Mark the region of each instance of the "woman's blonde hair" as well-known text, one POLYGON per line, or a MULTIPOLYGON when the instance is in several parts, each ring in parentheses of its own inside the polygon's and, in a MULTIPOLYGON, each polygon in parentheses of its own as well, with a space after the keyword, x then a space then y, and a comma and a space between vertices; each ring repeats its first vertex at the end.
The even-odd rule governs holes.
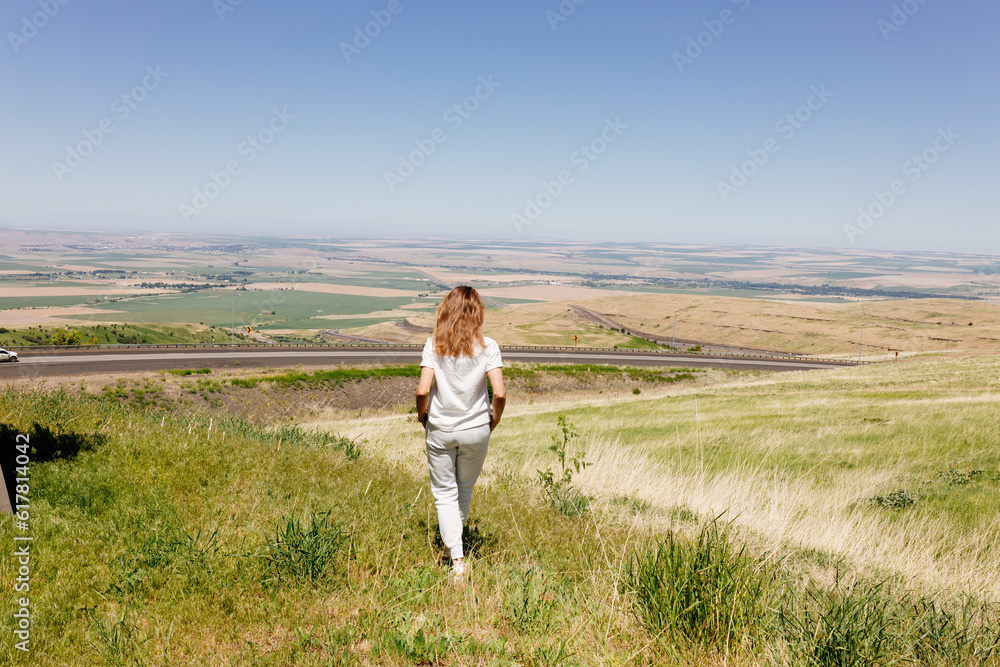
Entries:
POLYGON ((475 354, 474 342, 482 347, 486 346, 481 331, 485 313, 485 307, 477 291, 469 286, 460 286, 455 288, 444 297, 438 307, 436 325, 433 331, 435 350, 438 355, 450 357, 471 356, 475 354))

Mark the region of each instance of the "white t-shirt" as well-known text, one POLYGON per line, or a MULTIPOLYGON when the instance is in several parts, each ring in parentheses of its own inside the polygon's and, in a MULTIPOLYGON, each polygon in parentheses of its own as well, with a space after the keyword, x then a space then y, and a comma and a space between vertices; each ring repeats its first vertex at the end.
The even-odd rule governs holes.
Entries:
POLYGON ((486 372, 503 366, 499 347, 495 340, 484 336, 485 347, 476 346, 473 357, 441 357, 435 351, 433 338, 428 338, 423 349, 421 365, 434 369, 435 381, 431 393, 428 414, 428 422, 439 430, 454 431, 469 429, 490 423, 490 407, 488 398, 486 372))

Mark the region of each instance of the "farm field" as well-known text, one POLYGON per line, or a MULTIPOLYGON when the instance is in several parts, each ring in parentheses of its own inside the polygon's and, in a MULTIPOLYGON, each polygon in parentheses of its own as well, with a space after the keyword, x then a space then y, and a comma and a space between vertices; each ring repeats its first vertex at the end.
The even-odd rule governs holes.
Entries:
POLYGON ((503 241, 493 243, 449 240, 300 238, 98 234, 9 230, 0 241, 0 327, 78 326, 116 323, 229 327, 233 322, 233 290, 237 290, 235 326, 316 341, 321 330, 344 329, 343 333, 395 341, 420 341, 439 297, 452 285, 467 281, 507 308, 490 308, 487 333, 510 344, 572 344, 609 346, 634 344, 634 338, 573 316, 568 306, 579 304, 613 318, 622 327, 663 339, 677 312, 677 338, 689 342, 846 357, 855 353, 865 325, 862 353, 876 358, 896 352, 994 352, 999 342, 997 308, 1000 303, 1000 265, 987 256, 920 253, 709 246, 638 245, 503 241), (408 318, 418 329, 398 326, 408 318))
MULTIPOLYGON (((271 326, 283 328, 316 328, 313 318, 340 315, 364 314, 379 310, 392 310, 411 301, 406 298, 394 298, 324 293, 300 290, 276 291, 261 291, 237 292, 236 303, 240 323, 245 322, 260 328, 271 326)), ((98 312, 106 309, 115 312, 114 320, 134 323, 146 322, 160 324, 192 321, 215 326, 229 326, 232 316, 233 292, 212 293, 198 292, 179 295, 164 295, 94 307, 98 312)), ((84 321, 108 321, 108 315, 96 313, 75 318, 84 321)))

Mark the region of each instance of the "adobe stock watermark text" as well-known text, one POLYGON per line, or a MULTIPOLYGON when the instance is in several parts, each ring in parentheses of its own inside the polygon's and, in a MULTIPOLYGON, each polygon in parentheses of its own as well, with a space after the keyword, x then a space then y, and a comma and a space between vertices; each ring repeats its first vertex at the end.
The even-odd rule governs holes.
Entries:
POLYGON ((815 112, 819 111, 833 96, 833 92, 828 90, 824 84, 817 87, 812 85, 810 94, 802 105, 778 119, 773 128, 782 138, 768 137, 762 145, 745 151, 748 158, 738 165, 732 165, 729 179, 717 181, 716 186, 723 203, 728 202, 729 198, 748 183, 781 147, 781 140, 788 141, 812 119, 815 112))
POLYGON ((909 191, 907 182, 911 184, 918 182, 938 161, 942 155, 950 150, 961 136, 953 131, 951 126, 944 128, 939 128, 936 137, 923 151, 914 154, 900 166, 904 178, 894 179, 885 190, 874 190, 872 200, 868 205, 858 208, 855 223, 844 223, 843 230, 850 243, 855 243, 857 238, 863 235, 869 230, 909 191))

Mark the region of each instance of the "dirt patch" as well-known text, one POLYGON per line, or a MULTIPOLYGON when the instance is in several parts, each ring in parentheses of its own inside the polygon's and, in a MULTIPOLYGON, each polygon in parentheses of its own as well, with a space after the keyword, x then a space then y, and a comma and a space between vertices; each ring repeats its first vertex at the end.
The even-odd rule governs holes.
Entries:
MULTIPOLYGON (((11 328, 15 328, 42 324, 49 325, 65 321, 71 321, 78 323, 74 316, 85 315, 100 315, 106 317, 108 322, 115 322, 114 314, 124 311, 96 309, 81 306, 77 307, 40 307, 6 310, 0 311, 0 316, 3 320, 4 326, 11 328)), ((95 324, 100 322, 92 321, 87 324, 95 324)))
POLYGON ((429 334, 433 331, 433 327, 429 326, 423 326, 413 323, 408 319, 396 322, 397 326, 407 331, 420 334, 429 334))

